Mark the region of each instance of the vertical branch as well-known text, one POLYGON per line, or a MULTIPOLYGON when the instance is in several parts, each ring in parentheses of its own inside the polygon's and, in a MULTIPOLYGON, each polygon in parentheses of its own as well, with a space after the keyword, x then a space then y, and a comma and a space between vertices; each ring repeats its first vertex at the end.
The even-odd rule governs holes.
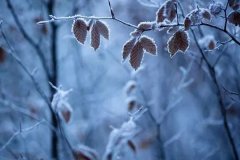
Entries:
MULTIPOLYGON (((207 66, 207 68, 210 74, 210 76, 216 88, 216 94, 218 98, 218 100, 220 107, 220 111, 223 118, 224 124, 223 124, 225 129, 228 140, 229 141, 231 150, 233 154, 233 156, 235 160, 239 160, 239 157, 237 152, 237 148, 231 133, 231 131, 227 121, 227 116, 224 104, 221 93, 221 89, 217 79, 217 75, 215 69, 210 63, 204 53, 204 52, 198 42, 197 37, 193 29, 191 29, 192 34, 195 42, 200 53, 203 59, 207 66)), ((184 18, 184 12, 180 2, 177 3, 179 4, 183 16, 184 18)), ((228 3, 227 3, 225 11, 226 10, 228 6, 228 3)), ((225 27, 227 23, 225 21, 225 27)), ((226 11, 225 12, 226 15, 226 11)))
POLYGON ((224 16, 225 20, 224 25, 224 31, 226 31, 227 27, 227 9, 229 4, 229 0, 227 0, 227 2, 226 6, 224 10, 224 16))
POLYGON ((108 0, 108 3, 111 15, 112 19, 115 19, 115 17, 111 4, 110 0, 108 0))
POLYGON ((7 6, 11 13, 14 19, 14 20, 18 27, 21 33, 26 40, 36 51, 36 52, 40 59, 40 61, 47 76, 47 78, 50 78, 50 73, 48 72, 48 68, 45 62, 44 54, 41 49, 39 45, 35 42, 34 41, 30 36, 25 30, 19 19, 19 18, 13 6, 12 5, 11 0, 6 0, 7 6))
MULTIPOLYGON (((50 50, 52 61, 52 75, 50 79, 51 83, 55 86, 57 86, 58 80, 58 69, 57 50, 57 28, 56 24, 52 23, 50 24, 51 32, 51 37, 50 50)), ((52 159, 58 160, 59 159, 58 152, 58 146, 59 142, 58 135, 54 132, 52 132, 51 135, 51 155, 52 159)), ((54 10, 55 0, 49 0, 48 4, 47 5, 48 14, 51 15, 55 14, 54 13, 54 10)), ((55 116, 53 112, 51 115, 51 119, 52 125, 56 128, 58 128, 58 121, 56 116, 55 116)), ((51 87, 50 89, 51 99, 52 100, 55 92, 54 88, 51 87)))

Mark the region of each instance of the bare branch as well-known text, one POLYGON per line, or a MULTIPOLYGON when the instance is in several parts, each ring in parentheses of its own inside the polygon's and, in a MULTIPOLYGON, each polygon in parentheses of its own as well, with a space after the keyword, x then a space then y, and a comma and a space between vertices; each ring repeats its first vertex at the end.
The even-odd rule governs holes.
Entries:
POLYGON ((29 132, 34 129, 38 126, 44 122, 46 121, 44 120, 40 120, 42 121, 38 122, 32 126, 24 129, 20 128, 19 131, 15 132, 4 145, 0 148, 0 152, 4 150, 18 135, 24 133, 29 132))
POLYGON ((110 0, 108 0, 108 3, 111 15, 114 20, 115 18, 115 17, 111 4, 110 0))
POLYGON ((48 78, 50 78, 50 74, 48 70, 48 68, 45 62, 44 54, 41 49, 39 45, 28 35, 20 21, 18 16, 13 6, 12 5, 11 0, 7 0, 7 5, 12 14, 13 17, 20 31, 29 44, 36 50, 36 52, 40 59, 40 61, 46 74, 48 78))

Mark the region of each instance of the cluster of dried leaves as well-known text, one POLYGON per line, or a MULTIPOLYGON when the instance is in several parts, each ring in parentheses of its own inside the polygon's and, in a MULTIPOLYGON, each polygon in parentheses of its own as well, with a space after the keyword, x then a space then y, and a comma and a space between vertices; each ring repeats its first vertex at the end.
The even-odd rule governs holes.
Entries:
MULTIPOLYGON (((138 24, 137 29, 130 33, 130 38, 123 46, 122 56, 124 61, 129 57, 129 61, 131 65, 135 70, 138 69, 141 64, 143 57, 144 52, 148 52, 152 55, 157 55, 157 45, 153 39, 143 34, 144 32, 152 30, 159 30, 167 27, 162 27, 165 25, 169 25, 169 30, 176 30, 169 39, 167 44, 168 52, 170 53, 170 57, 173 57, 178 51, 185 53, 189 47, 190 43, 190 39, 188 34, 188 30, 193 26, 199 25, 203 22, 210 22, 212 18, 219 15, 223 12, 224 8, 223 4, 221 2, 213 1, 209 6, 209 8, 197 8, 191 11, 183 20, 183 26, 179 22, 178 13, 178 4, 177 0, 168 0, 160 6, 156 13, 156 20, 153 22, 142 22, 138 24)), ((99 20, 90 20, 88 24, 82 19, 75 19, 73 25, 72 30, 76 38, 79 42, 83 44, 85 42, 87 33, 90 29, 91 35, 91 45, 95 50, 99 47, 100 43, 100 35, 109 40, 109 30, 106 24, 99 20)), ((228 3, 229 6, 233 11, 226 17, 228 22, 237 26, 240 26, 240 14, 238 10, 240 5, 238 1, 234 0, 229 0, 228 3)), ((208 45, 208 49, 211 50, 215 49, 216 46, 215 41, 210 41, 208 45)))
POLYGON ((90 31, 91 37, 91 45, 94 49, 95 50, 99 48, 100 44, 100 35, 104 37, 105 39, 109 39, 109 30, 106 24, 103 22, 99 20, 91 20, 87 23, 85 20, 81 19, 75 19, 72 26, 72 32, 73 32, 75 37, 79 43, 84 44, 84 43, 86 40, 87 35, 87 31, 90 31))

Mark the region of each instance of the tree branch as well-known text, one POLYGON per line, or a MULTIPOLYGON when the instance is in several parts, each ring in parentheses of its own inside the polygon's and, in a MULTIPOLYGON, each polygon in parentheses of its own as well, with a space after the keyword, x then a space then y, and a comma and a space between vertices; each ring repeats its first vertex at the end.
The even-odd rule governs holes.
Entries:
POLYGON ((36 51, 36 52, 40 59, 40 61, 47 76, 47 78, 50 78, 50 74, 48 70, 48 68, 45 62, 44 54, 38 44, 34 42, 34 41, 27 33, 24 29, 22 24, 21 23, 13 6, 12 5, 11 1, 10 0, 6 0, 7 4, 8 7, 11 12, 12 16, 13 16, 14 20, 23 36, 27 41, 36 51))

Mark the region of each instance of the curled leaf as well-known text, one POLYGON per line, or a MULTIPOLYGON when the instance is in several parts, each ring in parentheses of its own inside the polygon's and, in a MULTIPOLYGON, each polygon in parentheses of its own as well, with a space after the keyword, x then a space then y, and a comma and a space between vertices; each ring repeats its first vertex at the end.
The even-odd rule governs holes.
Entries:
POLYGON ((223 4, 221 2, 217 2, 213 1, 214 2, 210 4, 209 7, 210 12, 212 15, 216 15, 215 16, 220 14, 223 8, 223 4))
POLYGON ((202 9, 201 12, 203 18, 207 20, 211 20, 211 14, 209 10, 207 9, 202 9))
POLYGON ((176 8, 175 3, 176 5, 176 0, 167 0, 166 2, 162 4, 156 13, 156 19, 157 23, 163 22, 166 19, 172 22, 175 18, 177 14, 176 12, 176 8))
POLYGON ((72 113, 72 107, 66 102, 62 102, 61 106, 60 106, 59 110, 62 116, 62 117, 67 124, 69 121, 70 121, 72 113))
POLYGON ((188 50, 189 44, 189 39, 188 35, 186 31, 178 30, 180 31, 178 31, 169 38, 168 43, 168 52, 169 52, 171 57, 175 55, 178 51, 186 52, 187 48, 188 50))
POLYGON ((72 31, 74 35, 78 42, 82 43, 83 45, 86 39, 87 33, 87 25, 85 21, 81 19, 77 19, 75 20, 74 21, 72 25, 72 31))
POLYGON ((109 30, 107 26, 104 22, 98 20, 97 22, 96 20, 96 25, 100 34, 106 39, 109 39, 109 30))
POLYGON ((95 51, 98 47, 99 49, 100 41, 100 34, 97 26, 96 23, 94 23, 91 28, 91 45, 94 49, 95 51))
POLYGON ((236 26, 240 26, 240 13, 238 11, 234 11, 230 13, 228 17, 229 24, 230 23, 231 23, 235 25, 236 26))
POLYGON ((216 47, 216 42, 214 40, 210 40, 209 44, 208 45, 208 49, 211 50, 215 49, 216 47))
POLYGON ((164 7, 162 7, 164 6, 160 7, 156 13, 156 19, 157 23, 163 22, 165 18, 164 13, 164 7))
POLYGON ((139 68, 140 65, 143 57, 143 48, 140 42, 138 41, 134 46, 131 52, 130 59, 130 63, 132 67, 133 67, 136 71, 138 67, 139 68))
POLYGON ((154 55, 156 55, 157 49, 157 47, 155 41, 149 37, 145 36, 144 36, 140 38, 140 42, 142 47, 147 51, 145 52, 148 52, 154 55))
POLYGON ((189 30, 191 26, 192 22, 190 18, 188 17, 186 17, 184 21, 184 28, 185 30, 189 30))
POLYGON ((137 25, 139 26, 137 26, 139 30, 143 30, 143 31, 147 30, 152 29, 153 23, 151 22, 142 22, 137 25))
POLYGON ((136 40, 137 39, 133 38, 129 40, 124 44, 122 54, 123 60, 124 60, 129 56, 130 52, 131 52, 136 40))

